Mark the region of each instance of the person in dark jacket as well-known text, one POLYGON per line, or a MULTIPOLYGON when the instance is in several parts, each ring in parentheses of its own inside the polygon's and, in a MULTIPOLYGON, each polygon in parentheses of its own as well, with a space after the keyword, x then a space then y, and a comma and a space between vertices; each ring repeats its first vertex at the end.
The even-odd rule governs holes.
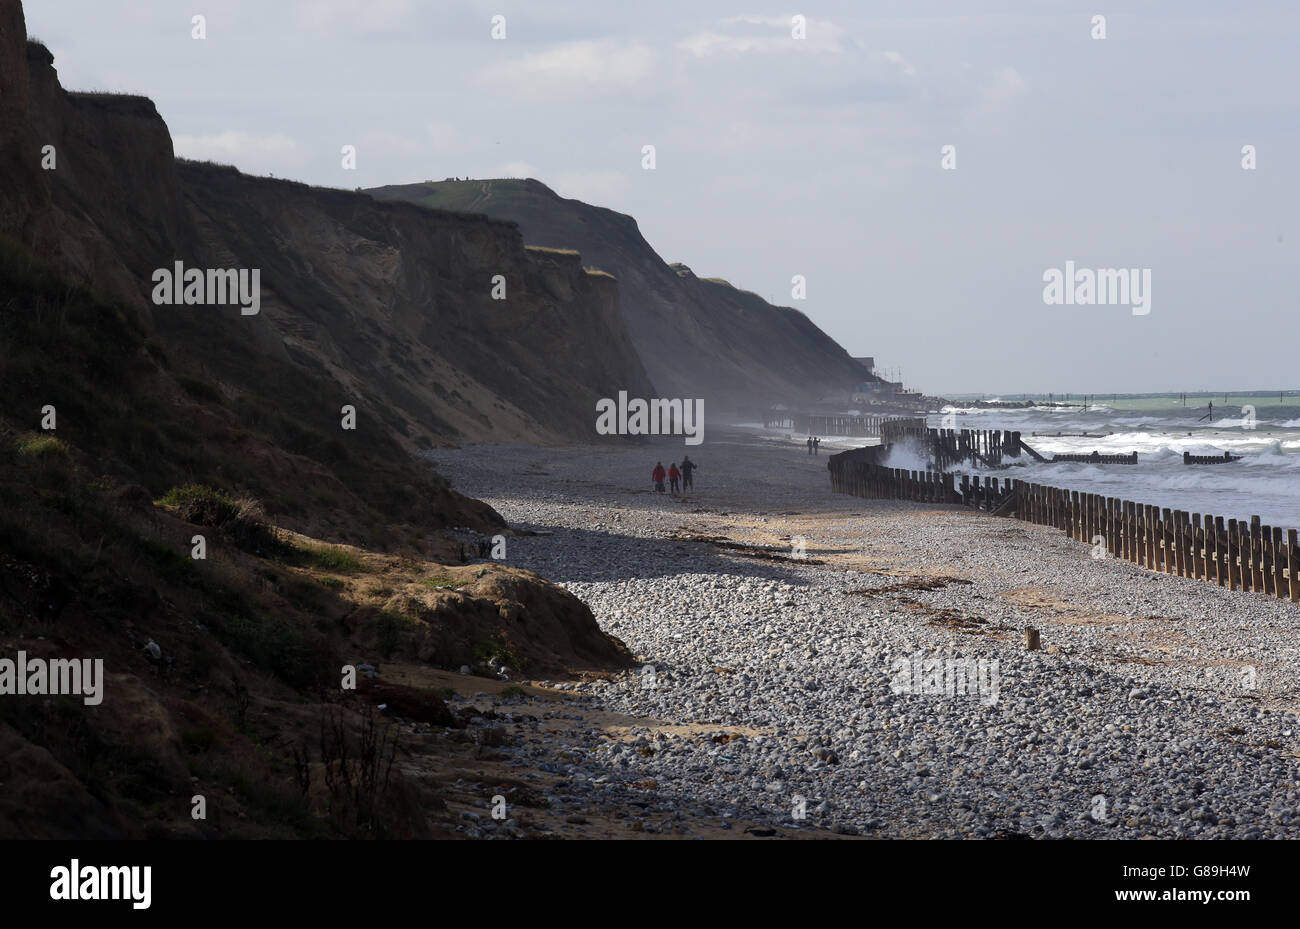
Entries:
POLYGON ((813 445, 814 455, 819 455, 820 441, 819 437, 814 437, 813 441, 813 445))
POLYGON ((662 463, 658 462, 652 472, 652 480, 655 485, 656 492, 663 493, 665 490, 664 484, 666 473, 662 463))
POLYGON ((681 473, 678 468, 676 463, 671 463, 669 468, 668 475, 670 486, 670 490, 673 495, 677 495, 679 491, 679 484, 681 477, 681 473))
POLYGON ((812 456, 813 452, 813 438, 809 435, 807 442, 808 455, 812 456))
POLYGON ((680 467, 682 478, 682 490, 693 489, 693 482, 692 478, 693 472, 698 466, 688 458, 690 457, 685 455, 680 467))

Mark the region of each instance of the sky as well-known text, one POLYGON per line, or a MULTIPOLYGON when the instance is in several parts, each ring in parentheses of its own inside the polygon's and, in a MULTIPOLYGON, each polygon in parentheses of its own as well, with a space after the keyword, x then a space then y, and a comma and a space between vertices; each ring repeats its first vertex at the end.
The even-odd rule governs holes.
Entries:
POLYGON ((854 1, 775 6, 752 2, 585 0, 191 0, 27 0, 28 33, 49 44, 65 88, 139 93, 152 97, 171 130, 177 155, 232 163, 247 172, 347 188, 459 177, 535 177, 562 194, 630 214, 659 255, 801 310, 855 356, 873 355, 880 369, 927 393, 1210 391, 1297 388, 1297 170, 1300 163, 1300 4, 1281 2, 994 0, 854 1), (1045 276, 1073 268, 1150 272, 1149 313, 1113 302, 1047 303, 1045 276), (195 15, 205 16, 206 39, 193 38, 195 15), (356 147, 355 169, 342 165, 346 145, 356 147), (804 299, 793 299, 796 275, 804 281, 804 299), (654 146, 654 168, 644 168, 646 145, 654 146))

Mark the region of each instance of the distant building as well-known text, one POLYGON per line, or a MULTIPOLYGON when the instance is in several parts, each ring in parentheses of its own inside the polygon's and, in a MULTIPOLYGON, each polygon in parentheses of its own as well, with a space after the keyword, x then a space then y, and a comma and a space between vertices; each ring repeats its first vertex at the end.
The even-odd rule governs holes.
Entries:
POLYGON ((857 385, 852 397, 852 402, 859 404, 868 404, 893 401, 903 390, 902 382, 891 382, 878 379, 857 385))

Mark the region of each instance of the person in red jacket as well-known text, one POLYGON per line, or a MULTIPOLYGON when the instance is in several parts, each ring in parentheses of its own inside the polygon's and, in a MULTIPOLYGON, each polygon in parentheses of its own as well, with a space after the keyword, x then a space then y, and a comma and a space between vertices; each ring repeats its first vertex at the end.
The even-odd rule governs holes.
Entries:
POLYGON ((656 492, 663 493, 665 489, 664 484, 666 473, 662 463, 658 462, 652 472, 652 480, 655 484, 656 492))
POLYGON ((671 463, 669 469, 668 474, 670 485, 670 490, 673 495, 677 495, 679 491, 679 484, 681 477, 681 473, 678 468, 676 463, 671 463))

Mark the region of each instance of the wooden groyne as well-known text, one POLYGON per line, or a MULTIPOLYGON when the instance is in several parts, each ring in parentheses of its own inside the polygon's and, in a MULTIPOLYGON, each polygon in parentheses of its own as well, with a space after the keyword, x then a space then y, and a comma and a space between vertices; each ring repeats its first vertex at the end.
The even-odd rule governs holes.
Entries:
POLYGON ((906 418, 898 416, 878 415, 821 414, 789 412, 778 410, 770 410, 764 414, 764 428, 789 428, 793 433, 820 436, 829 435, 859 437, 874 437, 882 435, 882 430, 888 423, 906 418))
POLYGON ((903 419, 886 424, 881 431, 882 444, 905 443, 927 456, 931 467, 942 472, 955 465, 968 462, 972 465, 993 468, 1005 467, 1008 459, 1019 459, 1023 452, 1042 463, 1137 464, 1137 453, 1103 455, 1096 451, 1086 454, 1063 454, 1047 459, 1024 442, 1020 432, 1004 430, 936 429, 928 428, 924 419, 903 419))
POLYGON ((1138 459, 1136 450, 1128 454, 1108 455, 1101 455, 1097 450, 1089 454, 1075 454, 1053 455, 1051 462, 1089 463, 1102 464, 1136 464, 1138 459))
POLYGON ((1006 457, 1018 458, 1024 446, 1019 432, 991 430, 979 430, 929 429, 926 437, 929 459, 937 470, 943 471, 952 465, 967 461, 993 468, 1002 466, 1006 457))
POLYGON ((827 462, 833 491, 863 497, 962 505, 1036 524, 1052 526, 1093 547, 1093 556, 1120 558, 1154 571, 1199 579, 1236 590, 1253 591, 1300 603, 1300 552, 1296 530, 1261 525, 1258 515, 1246 520, 1169 509, 1018 480, 962 476, 959 483, 953 473, 888 468, 878 463, 889 450, 881 445, 832 455, 827 462))
POLYGON ((1225 451, 1222 456, 1196 456, 1184 451, 1182 463, 1191 465, 1214 464, 1218 464, 1232 462, 1241 460, 1242 456, 1238 455, 1235 456, 1225 451))
POLYGON ((880 435, 883 445, 897 444, 911 441, 924 442, 927 434, 926 420, 922 418, 896 418, 882 425, 880 435))

